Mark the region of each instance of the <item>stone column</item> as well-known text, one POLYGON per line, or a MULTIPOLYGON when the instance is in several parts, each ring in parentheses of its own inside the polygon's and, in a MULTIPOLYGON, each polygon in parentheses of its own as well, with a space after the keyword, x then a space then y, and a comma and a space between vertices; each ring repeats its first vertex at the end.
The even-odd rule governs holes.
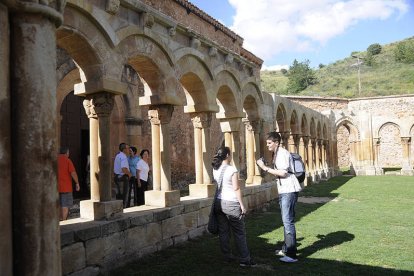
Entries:
POLYGON ((259 120, 251 122, 252 128, 253 126, 254 136, 254 158, 253 162, 254 166, 254 174, 253 183, 256 184, 261 184, 262 182, 261 172, 256 162, 260 157, 261 149, 260 135, 262 131, 263 126, 263 122, 260 118, 259 120))
POLYGON ((281 146, 287 150, 289 150, 288 146, 289 144, 289 140, 290 134, 287 132, 280 132, 281 138, 281 146))
POLYGON ((212 114, 210 112, 196 113, 190 113, 192 120, 194 128, 194 138, 195 158, 196 180, 196 184, 189 184, 189 190, 190 196, 195 197, 202 197, 202 198, 214 196, 215 190, 215 185, 211 184, 212 175, 211 158, 212 160, 210 149, 210 127, 212 118, 212 114))
POLYGON ((402 175, 408 175, 413 176, 414 174, 413 166, 412 165, 410 159, 410 151, 411 141, 411 137, 401 137, 402 147, 402 157, 403 162, 401 172, 402 175))
POLYGON ((0 177, 1 181, 0 190, 0 219, 1 223, 0 232, 0 275, 12 275, 13 267, 12 261, 13 254, 12 250, 13 246, 12 237, 12 182, 11 159, 12 155, 11 146, 11 128, 10 130, 11 121, 10 81, 9 65, 10 51, 10 36, 8 10, 6 6, 0 3, 0 85, 0 171, 0 177))
POLYGON ((315 156, 314 151, 314 139, 311 139, 310 137, 308 144, 308 151, 309 157, 308 155, 309 161, 309 165, 308 163, 309 168, 309 172, 312 180, 313 182, 315 179, 315 171, 314 160, 315 156))
POLYGON ((243 122, 245 126, 246 140, 246 161, 247 173, 246 184, 253 184, 253 181, 255 173, 255 167, 254 140, 255 140, 253 128, 250 122, 247 118, 243 118, 242 121, 243 122))
POLYGON ((379 162, 379 158, 378 160, 379 154, 380 143, 380 139, 379 137, 377 138, 373 138, 374 150, 374 160, 375 174, 378 175, 383 175, 383 169, 380 167, 379 162))
POLYGON ((295 143, 295 136, 296 135, 293 134, 289 135, 288 142, 288 148, 287 148, 289 152, 293 153, 297 153, 297 147, 295 143))
MULTIPOLYGON (((56 28, 61 24, 64 1, 51 1, 53 6, 48 6, 49 1, 3 1, 7 5, 14 5, 10 20, 10 57, 11 109, 11 121, 13 125, 11 133, 11 155, 6 153, 3 158, 11 157, 12 172, 11 177, 12 184, 13 242, 13 275, 61 275, 61 266, 57 174, 56 95, 56 28)), ((5 36, 1 35, 1 43, 9 39, 6 31, 5 36)), ((7 100, 1 102, 1 112, 7 112, 8 108, 3 111, 3 104, 7 104, 7 100)), ((2 179, 1 186, 10 184, 6 177, 6 182, 2 179)), ((4 6, 2 6, 2 15, 0 21, 4 22, 4 6)), ((1 90, 8 87, 7 82, 1 84, 1 90)), ((8 127, 7 123, 0 128, 8 127)), ((0 74, 4 74, 2 69, 0 74)))
POLYGON ((112 187, 112 178, 113 180, 111 161, 110 150, 111 146, 110 141, 110 115, 112 111, 114 103, 114 94, 107 92, 101 92, 88 95, 84 101, 83 104, 90 123, 90 168, 91 190, 91 200, 80 201, 80 212, 81 218, 85 218, 97 220, 105 219, 109 220, 121 217, 123 210, 122 200, 116 200, 112 201, 111 193, 112 187))
POLYGON ((167 207, 179 204, 180 200, 180 192, 177 190, 172 190, 171 185, 171 174, 170 151, 170 140, 169 125, 174 107, 168 104, 163 105, 154 105, 149 107, 148 115, 151 123, 152 137, 153 174, 154 172, 153 182, 154 190, 145 192, 145 204, 150 206, 167 207))
MULTIPOLYGON (((240 160, 239 156, 240 148, 240 135, 239 133, 240 129, 241 121, 239 117, 232 118, 219 118, 220 122, 220 126, 225 138, 225 146, 229 147, 231 151, 232 155, 232 159, 231 164, 236 167, 236 169, 240 172, 240 160)), ((239 179, 241 187, 244 187, 246 181, 239 179)))
MULTIPOLYGON (((298 147, 299 153, 299 154, 302 158, 304 162, 305 166, 305 170, 308 175, 309 172, 307 162, 307 147, 305 141, 306 138, 301 136, 299 139, 298 147)), ((303 184, 305 186, 309 185, 308 184, 308 178, 306 177, 303 184)))

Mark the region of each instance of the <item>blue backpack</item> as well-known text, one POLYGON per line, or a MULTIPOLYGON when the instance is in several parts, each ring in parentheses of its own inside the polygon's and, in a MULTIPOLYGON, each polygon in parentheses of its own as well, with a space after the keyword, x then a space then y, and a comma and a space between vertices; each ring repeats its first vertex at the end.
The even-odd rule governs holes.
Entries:
POLYGON ((294 174, 300 183, 302 183, 305 179, 306 176, 305 165, 302 158, 299 154, 295 153, 290 153, 290 166, 291 172, 290 170, 287 172, 294 174))

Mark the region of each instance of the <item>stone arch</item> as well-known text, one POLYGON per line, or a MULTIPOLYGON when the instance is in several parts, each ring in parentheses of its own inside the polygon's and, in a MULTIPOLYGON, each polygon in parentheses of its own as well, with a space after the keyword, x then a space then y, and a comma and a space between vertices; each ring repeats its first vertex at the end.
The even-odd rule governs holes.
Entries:
POLYGON ((192 55, 188 55, 182 57, 177 63, 178 78, 182 86, 183 86, 187 104, 186 108, 188 112, 197 112, 217 110, 215 99, 212 93, 207 93, 207 91, 213 91, 212 77, 206 65, 198 58, 192 55))
POLYGON ((58 29, 56 34, 57 38, 57 46, 60 48, 65 50, 68 54, 82 69, 85 74, 86 80, 96 78, 97 75, 101 75, 101 69, 103 61, 100 56, 95 50, 91 44, 89 44, 89 39, 77 30, 66 27, 62 27, 58 29))
POLYGON ((258 106, 257 99, 250 95, 249 95, 244 99, 243 104, 243 110, 246 114, 249 121, 254 121, 258 119, 259 119, 259 110, 258 106))
POLYGON ((260 93, 260 89, 255 82, 251 81, 247 82, 243 82, 241 88, 242 86, 243 99, 247 97, 249 95, 253 96, 256 99, 257 103, 262 104, 263 102, 263 96, 261 92, 260 93))
POLYGON ((218 102, 220 113, 234 114, 236 116, 240 115, 242 109, 241 104, 241 99, 240 86, 237 80, 234 75, 227 71, 221 71, 216 78, 216 84, 218 88, 216 97, 218 102))
POLYGON ((321 139, 322 138, 322 134, 321 123, 318 119, 317 126, 317 139, 321 139))
POLYGON ((280 133, 288 131, 287 130, 287 117, 286 110, 283 104, 279 104, 277 108, 276 115, 276 123, 275 127, 276 131, 280 132, 280 133))
POLYGON ((322 133, 322 139, 326 140, 328 139, 328 135, 326 123, 323 124, 322 133))
POLYGON ((300 132, 300 126, 296 110, 293 110, 293 111, 290 117, 290 130, 292 134, 299 134, 300 132))
POLYGON ((336 129, 335 133, 338 138, 337 144, 338 162, 338 166, 344 168, 349 166, 353 173, 353 169, 356 164, 356 144, 359 139, 359 132, 357 128, 353 123, 353 122, 348 119, 344 118, 337 123, 336 129))
POLYGON ((302 115, 301 124, 301 132, 303 136, 309 136, 310 134, 310 132, 307 118, 305 114, 302 115))
POLYGON ((312 139, 318 138, 317 137, 317 132, 315 124, 315 120, 312 116, 310 123, 310 135, 312 139))
POLYGON ((387 122, 382 125, 379 129, 378 134, 379 140, 380 138, 379 151, 378 162, 380 167, 384 168, 385 167, 402 167, 402 150, 400 126, 392 122, 387 122))
POLYGON ((124 57, 124 63, 129 64, 138 74, 144 86, 145 98, 143 101, 143 105, 157 104, 164 104, 183 105, 183 100, 175 94, 182 89, 176 78, 172 65, 169 58, 165 53, 166 51, 151 39, 145 36, 136 35, 134 36, 129 36, 117 45, 116 52, 121 53, 124 57))
POLYGON ((186 71, 190 71, 191 66, 188 64, 185 63, 187 62, 193 62, 190 58, 196 59, 199 63, 195 66, 197 67, 202 66, 209 76, 209 77, 212 81, 214 77, 212 70, 209 68, 211 67, 205 60, 205 58, 203 54, 196 50, 192 48, 180 48, 174 52, 174 56, 176 61, 176 63, 180 64, 179 69, 184 68, 188 68, 184 70, 181 70, 181 74, 186 71))
POLYGON ((69 21, 75 22, 79 22, 75 28, 84 32, 89 30, 80 21, 79 23, 80 16, 84 17, 94 25, 105 38, 108 44, 112 47, 119 43, 118 37, 108 21, 103 19, 107 18, 98 13, 96 9, 92 8, 90 4, 86 1, 79 1, 75 2, 68 2, 65 8, 64 13, 64 25, 69 21))

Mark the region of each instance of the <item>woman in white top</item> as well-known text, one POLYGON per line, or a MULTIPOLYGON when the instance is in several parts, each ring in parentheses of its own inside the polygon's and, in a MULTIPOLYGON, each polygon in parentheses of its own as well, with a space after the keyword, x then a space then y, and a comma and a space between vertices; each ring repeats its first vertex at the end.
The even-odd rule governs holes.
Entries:
POLYGON ((144 205, 145 203, 144 193, 148 190, 148 176, 150 168, 148 163, 149 157, 149 150, 145 149, 143 149, 140 153, 141 159, 138 161, 137 166, 137 170, 138 192, 138 200, 137 205, 144 205))
POLYGON ((234 239, 239 251, 240 257, 240 266, 254 266, 255 264, 251 259, 247 244, 244 217, 247 211, 242 200, 242 195, 238 179, 238 172, 236 168, 230 165, 231 158, 230 153, 230 149, 227 147, 221 147, 213 159, 212 165, 213 167, 213 176, 218 185, 218 192, 215 204, 215 211, 218 218, 219 226, 219 235, 221 250, 224 255, 226 261, 232 261, 234 258, 231 251, 230 240, 230 231, 232 231, 234 239))

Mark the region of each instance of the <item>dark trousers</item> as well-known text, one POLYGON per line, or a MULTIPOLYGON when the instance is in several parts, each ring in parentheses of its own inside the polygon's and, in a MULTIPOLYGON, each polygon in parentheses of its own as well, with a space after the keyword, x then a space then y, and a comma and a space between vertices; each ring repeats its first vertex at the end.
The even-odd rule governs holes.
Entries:
POLYGON ((120 177, 119 178, 116 174, 114 180, 117 187, 117 194, 116 198, 119 199, 121 199, 122 197, 123 203, 123 207, 126 208, 127 208, 127 203, 129 191, 129 179, 128 175, 124 175, 120 177), (122 194, 120 188, 120 187, 122 186, 123 187, 122 194))
POLYGON ((137 188, 139 189, 138 190, 137 205, 144 205, 145 203, 145 199, 144 194, 148 189, 148 182, 141 179, 140 178, 140 182, 141 186, 137 188))
POLYGON ((247 245, 246 236, 244 217, 241 212, 241 208, 239 203, 237 202, 221 200, 222 199, 216 199, 215 204, 215 211, 218 219, 219 225, 219 237, 221 250, 223 254, 226 259, 232 259, 232 253, 230 243, 231 232, 235 242, 238 248, 240 255, 240 261, 243 262, 250 261, 250 253, 247 245))
POLYGON ((130 207, 131 196, 131 192, 133 192, 134 196, 133 197, 134 202, 132 206, 137 206, 138 198, 138 187, 137 178, 133 176, 129 179, 129 189, 128 196, 127 207, 130 207))

